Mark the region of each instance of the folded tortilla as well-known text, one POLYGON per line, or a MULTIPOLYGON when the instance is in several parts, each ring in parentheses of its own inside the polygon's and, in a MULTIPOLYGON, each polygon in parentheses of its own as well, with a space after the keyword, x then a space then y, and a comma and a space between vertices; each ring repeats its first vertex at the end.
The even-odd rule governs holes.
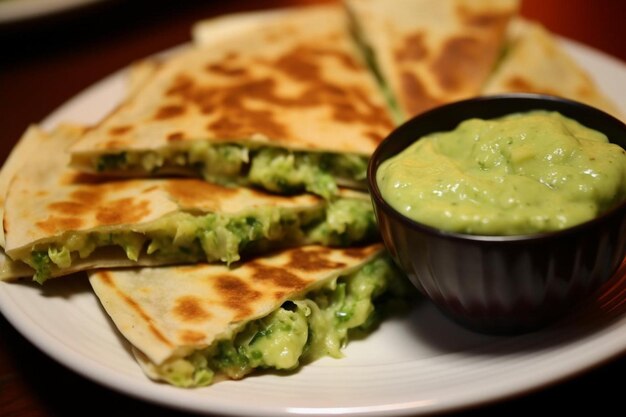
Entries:
MULTIPOLYGON (((201 45, 192 47, 164 59, 144 87, 122 104, 71 148, 72 165, 82 171, 129 176, 171 174, 200 175, 208 180, 230 185, 254 185, 276 193, 294 193, 303 189, 327 197, 337 194, 337 183, 365 189, 365 171, 368 157, 394 126, 385 102, 374 78, 360 59, 348 34, 345 14, 340 6, 318 6, 291 10, 282 19, 268 19, 250 31, 247 23, 225 35, 217 35, 201 45)), ((222 23, 216 32, 223 33, 228 23, 222 23)), ((225 20, 236 25, 239 19, 225 20)))
POLYGON ((554 36, 540 25, 536 23, 520 19, 516 19, 510 26, 508 36, 508 42, 509 46, 505 55, 483 90, 482 94, 492 94, 514 92, 527 92, 559 96, 582 102, 599 108, 623 120, 623 115, 616 106, 599 88, 591 76, 579 65, 575 62, 556 40, 554 36))
POLYGON ((4 207, 5 252, 13 260, 27 264, 35 270, 35 279, 41 282, 50 277, 90 268, 136 265, 152 265, 206 261, 219 261, 230 263, 238 260, 242 252, 258 252, 272 248, 313 243, 342 246, 374 239, 377 234, 371 203, 367 194, 342 189, 337 199, 329 201, 314 195, 279 196, 247 188, 229 188, 190 178, 112 180, 78 172, 68 167, 69 154, 64 152, 85 130, 75 126, 61 126, 49 135, 35 127, 29 129, 26 149, 34 145, 38 151, 22 154, 20 158, 26 162, 15 174, 9 187, 4 207))
POLYGON ((380 244, 358 248, 334 249, 318 246, 308 246, 287 250, 248 261, 233 268, 217 265, 202 264, 191 266, 134 269, 102 270, 89 273, 89 280, 98 298, 118 329, 134 348, 135 355, 145 373, 151 378, 183 387, 203 386, 224 378, 238 379, 257 369, 293 370, 300 365, 326 355, 338 358, 352 331, 371 328, 380 312, 375 306, 385 295, 395 302, 413 293, 405 278, 397 272, 380 244))
POLYGON ((504 44, 507 25, 518 9, 519 0, 393 0, 344 0, 352 18, 353 30, 372 67, 395 102, 396 111, 402 119, 407 118, 441 104, 478 95, 499 57, 504 44))

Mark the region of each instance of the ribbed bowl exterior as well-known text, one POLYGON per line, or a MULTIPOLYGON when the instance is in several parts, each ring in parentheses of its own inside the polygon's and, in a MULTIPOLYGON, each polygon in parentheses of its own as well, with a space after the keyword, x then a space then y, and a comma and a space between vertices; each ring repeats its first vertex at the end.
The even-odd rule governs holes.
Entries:
POLYGON ((468 100, 441 107, 412 119, 392 133, 379 147, 371 159, 368 173, 370 190, 378 223, 384 243, 392 256, 416 287, 448 316, 465 326, 482 332, 502 334, 518 333, 543 327, 571 310, 573 306, 591 295, 615 273, 626 253, 626 202, 592 221, 558 232, 521 236, 478 236, 444 232, 407 219, 384 202, 375 181, 376 168, 386 159, 396 154, 418 138, 433 131, 453 129, 461 121, 471 117, 489 118, 537 108, 558 111, 606 134, 611 140, 626 148, 626 125, 598 110, 571 101, 535 95, 510 95, 468 100))

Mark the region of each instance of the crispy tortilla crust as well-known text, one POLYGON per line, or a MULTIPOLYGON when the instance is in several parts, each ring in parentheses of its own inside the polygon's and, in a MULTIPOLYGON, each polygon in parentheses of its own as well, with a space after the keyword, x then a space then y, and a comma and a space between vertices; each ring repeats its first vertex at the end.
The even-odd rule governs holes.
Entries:
POLYGON ((220 265, 204 264, 157 268, 102 270, 89 272, 89 280, 100 301, 122 334, 154 364, 158 365, 173 357, 182 357, 195 350, 209 346, 215 340, 230 336, 231 332, 249 321, 267 315, 288 299, 298 299, 311 289, 341 274, 351 272, 381 252, 383 246, 377 244, 358 248, 334 249, 318 246, 309 246, 277 252, 271 255, 257 258, 233 268, 220 265))
POLYGON ((495 65, 504 43, 507 24, 518 9, 518 0, 459 0, 451 1, 429 0, 397 0, 393 1, 371 0, 345 0, 363 41, 374 52, 375 64, 388 85, 405 117, 410 117, 441 104, 477 95, 495 65))
POLYGON ((621 119, 625 119, 615 104, 610 101, 594 82, 593 78, 570 57, 557 42, 553 35, 546 30, 541 25, 518 18, 509 26, 508 37, 509 49, 503 60, 490 78, 482 93, 491 94, 514 92, 524 92, 544 94, 559 96, 582 102, 599 108, 621 119))
POLYGON ((346 33, 345 16, 338 5, 291 10, 289 17, 251 31, 243 30, 238 34, 218 38, 220 42, 190 48, 163 61, 145 86, 72 147, 73 163, 83 170, 94 169, 83 165, 93 154, 114 153, 126 150, 142 151, 176 147, 188 141, 234 142, 263 146, 274 146, 297 150, 341 152, 369 155, 393 127, 382 96, 372 76, 359 60, 346 33))

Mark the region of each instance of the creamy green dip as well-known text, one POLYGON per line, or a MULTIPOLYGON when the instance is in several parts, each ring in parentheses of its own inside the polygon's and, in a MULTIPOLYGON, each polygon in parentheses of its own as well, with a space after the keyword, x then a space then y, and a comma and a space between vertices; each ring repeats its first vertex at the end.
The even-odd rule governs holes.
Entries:
POLYGON ((376 180, 383 197, 392 207, 413 220, 445 230, 470 234, 509 235, 559 230, 590 220, 626 198, 626 152, 618 145, 609 143, 606 136, 556 112, 532 111, 490 120, 471 119, 463 122, 453 131, 434 133, 418 140, 402 152, 384 162, 378 169, 376 180))

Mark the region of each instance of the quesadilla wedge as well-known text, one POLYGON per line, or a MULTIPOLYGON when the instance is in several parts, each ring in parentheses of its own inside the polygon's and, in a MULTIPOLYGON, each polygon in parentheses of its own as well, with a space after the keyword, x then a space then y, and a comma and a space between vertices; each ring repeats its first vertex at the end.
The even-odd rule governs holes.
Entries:
POLYGON ((507 24, 517 11, 519 0, 344 0, 352 19, 353 31, 369 62, 395 103, 396 112, 402 120, 441 104, 477 95, 496 63, 504 43, 507 24))
POLYGON ((219 261, 230 263, 238 260, 242 251, 263 251, 274 245, 280 247, 314 243, 339 246, 371 240, 378 234, 368 194, 341 189, 337 199, 329 201, 314 195, 278 196, 247 188, 228 188, 196 179, 150 179, 108 180, 76 172, 67 166, 69 154, 63 152, 82 132, 81 128, 62 126, 49 135, 34 127, 29 130, 29 135, 36 135, 38 152, 22 156, 27 162, 15 175, 9 187, 5 203, 4 226, 6 241, 5 252, 12 260, 25 263, 34 269, 37 281, 87 268, 146 264, 150 265, 204 261, 219 261))
POLYGON ((216 41, 190 48, 163 60, 154 74, 137 93, 124 102, 71 148, 72 166, 82 171, 128 176, 173 174, 199 175, 210 181, 228 185, 252 185, 277 193, 292 193, 304 190, 329 198, 337 193, 337 184, 365 189, 365 176, 368 157, 394 126, 374 78, 361 62, 346 31, 346 16, 339 6, 319 6, 291 10, 281 19, 267 19, 268 24, 224 36, 217 36, 216 41))
MULTIPOLYGON (((5 198, 10 182, 23 163, 22 157, 36 152, 39 142, 37 128, 31 127, 26 131, 21 139, 15 146, 8 157, 5 161, 0 172, 0 220, 4 217, 5 198)), ((7 257, 4 251, 5 245, 5 239, 4 228, 0 228, 0 280, 28 276, 33 274, 32 269, 27 265, 20 262, 16 262, 7 257)))
POLYGON ((234 268, 204 264, 188 266, 135 269, 103 270, 89 272, 89 280, 98 298, 120 332, 133 345, 135 355, 145 373, 151 378, 182 387, 206 386, 223 378, 240 379, 256 369, 289 370, 323 356, 339 357, 351 333, 359 329, 372 328, 380 314, 377 304, 386 296, 391 297, 396 304, 404 297, 414 293, 408 281, 396 270, 380 244, 358 248, 334 249, 318 246, 308 246, 287 250, 251 260, 234 268))
POLYGON ((508 36, 508 46, 506 54, 482 91, 483 94, 492 94, 514 92, 524 92, 554 95, 582 102, 599 108, 618 118, 625 118, 615 104, 602 92, 589 74, 579 65, 570 56, 558 43, 554 36, 539 24, 521 19, 516 19, 510 26, 508 36))

